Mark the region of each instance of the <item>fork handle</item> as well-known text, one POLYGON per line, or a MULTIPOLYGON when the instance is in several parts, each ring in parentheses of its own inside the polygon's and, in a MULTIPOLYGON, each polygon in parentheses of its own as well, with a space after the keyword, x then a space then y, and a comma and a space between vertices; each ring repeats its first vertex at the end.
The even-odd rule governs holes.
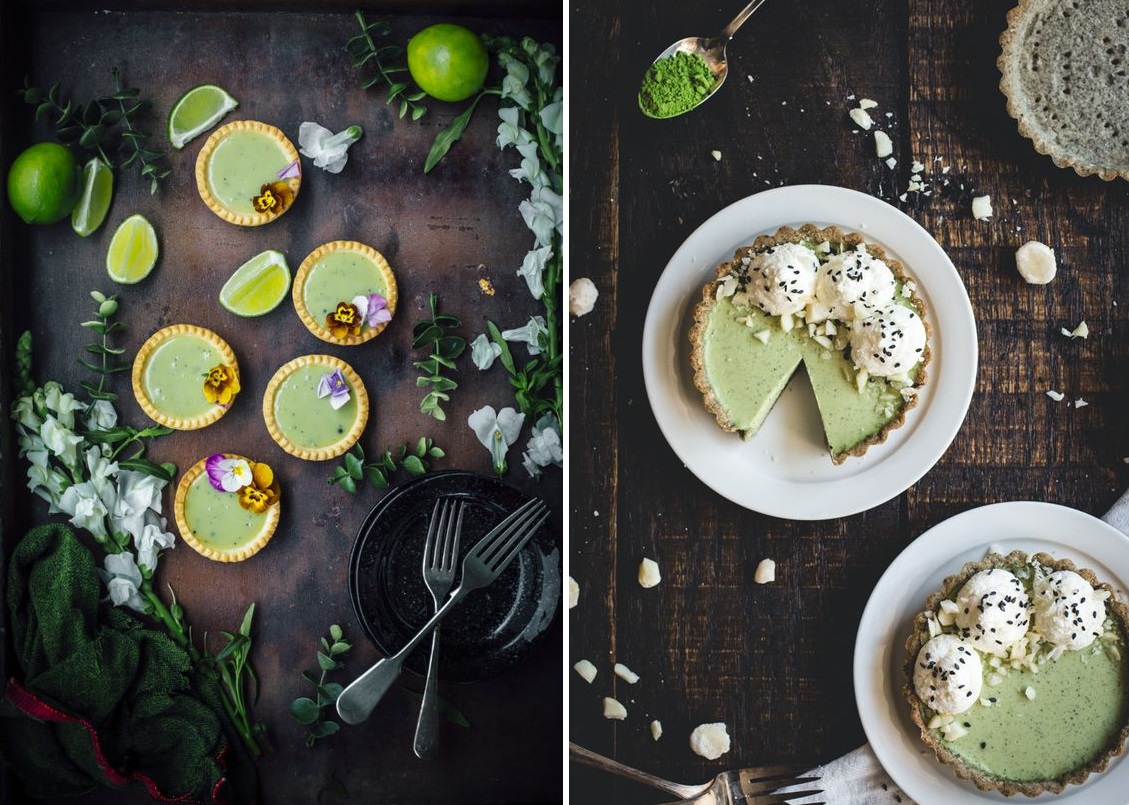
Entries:
POLYGON ((570 742, 569 747, 570 760, 628 778, 675 795, 682 799, 689 799, 705 791, 709 786, 693 786, 674 783, 626 765, 570 742))
POLYGON ((421 759, 429 759, 434 756, 438 737, 438 701, 437 687, 439 644, 439 627, 432 632, 432 642, 426 680, 414 740, 414 753, 421 759))

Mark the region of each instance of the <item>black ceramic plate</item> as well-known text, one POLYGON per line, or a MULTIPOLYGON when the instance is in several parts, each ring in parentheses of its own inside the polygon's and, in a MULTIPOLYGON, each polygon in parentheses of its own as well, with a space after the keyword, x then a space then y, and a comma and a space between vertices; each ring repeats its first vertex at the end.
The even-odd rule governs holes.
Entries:
MULTIPOLYGON (((367 634, 386 656, 400 649, 433 614, 433 601, 422 579, 422 555, 432 511, 438 496, 455 496, 466 501, 459 554, 464 556, 483 535, 528 498, 495 478, 466 471, 435 472, 408 483, 390 493, 366 517, 354 545, 350 563, 350 591, 354 609, 367 634)), ((561 588, 560 553, 547 526, 542 527, 492 585, 470 593, 444 619, 440 634, 440 679, 464 682, 498 674, 523 659, 542 637, 558 608, 561 588)), ((426 673, 430 643, 427 639, 407 659, 405 667, 421 675, 426 673)))

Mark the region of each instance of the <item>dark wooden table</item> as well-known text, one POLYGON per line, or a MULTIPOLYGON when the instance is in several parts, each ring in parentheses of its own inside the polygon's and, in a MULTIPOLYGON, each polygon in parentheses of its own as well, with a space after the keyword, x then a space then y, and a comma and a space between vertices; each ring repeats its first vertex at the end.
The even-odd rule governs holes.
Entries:
MULTIPOLYGON (((667 121, 648 121, 635 107, 638 81, 649 62, 674 39, 720 31, 741 4, 710 2, 689 7, 612 0, 575 5, 570 30, 584 33, 588 55, 573 61, 571 276, 591 276, 602 294, 595 312, 571 323, 570 572, 581 584, 580 605, 570 612, 569 663, 586 657, 600 668, 594 685, 569 676, 571 740, 677 782, 705 781, 724 768, 782 762, 814 765, 837 757, 865 742, 853 698, 851 661, 857 624, 871 590, 886 567, 916 536, 949 516, 982 504, 1019 499, 1050 501, 1100 516, 1126 487, 1129 303, 1123 278, 1129 247, 1129 185, 1078 176, 1036 153, 1006 113, 995 62, 1010 0, 768 2, 729 44, 730 76, 719 94, 693 114, 667 121), (980 363, 974 396, 962 429, 936 466, 904 494, 863 514, 822 522, 785 521, 755 513, 719 497, 689 472, 667 445, 651 413, 643 384, 640 346, 647 303, 663 267, 689 233, 725 205, 770 187, 805 183, 837 184, 883 198, 921 224, 946 250, 967 286, 978 324, 980 363), (1026 285, 1015 270, 1014 249, 1031 238, 1055 248, 1060 275, 1046 287, 1026 285), (872 135, 858 132, 848 117, 853 97, 874 99, 895 144, 896 170, 876 158, 872 135), (691 728, 708 721, 727 721, 733 749, 717 762, 702 761, 687 746, 691 728), (902 202, 914 158, 932 170, 937 157, 950 167, 950 185, 929 197, 911 194, 902 202), (642 590, 634 577, 643 555, 658 559, 664 579, 656 589, 642 590), (600 700, 609 694, 625 702, 630 715, 623 723, 603 719, 600 700), (764 556, 777 560, 777 581, 765 587, 752 583, 754 568, 764 556), (971 197, 990 193, 996 213, 988 222, 972 220, 971 197), (632 687, 611 675, 612 661, 622 661, 643 677, 632 687), (1061 336, 1084 318, 1092 334, 1085 341, 1061 336), (652 718, 661 719, 666 734, 656 744, 647 729, 652 718), (1059 404, 1044 395, 1052 387, 1069 395, 1059 404)), ((569 769, 573 801, 662 802, 663 796, 574 765, 569 769)))
MULTIPOLYGON (((258 406, 273 370, 297 355, 325 351, 351 362, 366 384, 374 407, 362 443, 369 453, 428 434, 448 453, 433 468, 490 472, 490 458, 465 423, 470 412, 486 404, 515 405, 502 367, 481 374, 465 359, 443 424, 420 413, 410 329, 426 312, 429 292, 439 292, 442 310, 462 317, 467 340, 484 330, 487 317, 514 328, 541 310, 516 272, 533 240, 517 209, 529 190, 508 175, 518 157, 497 150, 497 107, 489 98, 447 160, 425 177, 422 164, 433 137, 458 111, 453 105, 433 103, 421 124, 399 119, 380 92, 363 90, 343 46, 358 31, 351 3, 215 3, 190 11, 185 3, 127 3, 110 12, 87 10, 84 4, 7 4, 1 10, 0 150, 5 170, 20 149, 52 134, 14 94, 26 75, 42 86, 58 81, 76 99, 110 91, 112 66, 155 105, 145 122, 160 150, 168 150, 164 119, 179 94, 197 83, 217 82, 238 98, 241 106, 227 119, 258 118, 280 126, 296 144, 299 123, 310 119, 339 130, 355 122, 366 130, 342 174, 333 176, 308 164, 297 206, 278 221, 256 229, 235 228, 213 215, 198 198, 192 168, 204 137, 168 155, 173 177, 153 196, 132 167, 121 171, 107 224, 87 240, 76 237, 67 225, 27 228, 5 207, 0 243, 0 341, 3 363, 0 404, 7 410, 14 339, 26 327, 35 335, 35 372, 39 382, 54 378, 75 389, 85 376, 74 360, 85 340, 91 288, 120 295, 129 358, 152 332, 166 324, 189 322, 213 328, 232 344, 243 370, 243 395, 225 418, 205 430, 168 435, 152 448, 151 457, 186 468, 213 451, 233 450, 271 462, 286 488, 282 526, 264 552, 239 565, 213 564, 182 544, 161 559, 160 581, 172 583, 198 635, 235 628, 250 601, 257 603, 254 661, 263 685, 253 715, 267 725, 272 746, 259 763, 264 803, 337 802, 336 781, 359 803, 542 802, 561 798, 561 617, 556 618, 545 639, 522 663, 490 679, 440 689, 471 721, 469 730, 442 723, 440 757, 422 763, 411 753, 419 678, 406 677, 369 720, 307 750, 303 730, 287 713, 290 701, 309 692, 300 671, 314 667, 319 637, 338 622, 355 646, 342 677, 345 682, 380 657, 353 615, 347 586, 348 555, 363 518, 382 495, 368 487, 353 497, 324 483, 336 462, 310 463, 287 456, 270 440, 258 406), (288 302, 264 318, 240 320, 216 303, 221 284, 242 261, 267 248, 284 250, 293 271, 314 247, 337 238, 369 242, 389 259, 398 277, 401 307, 387 331, 366 346, 343 348, 323 344, 304 329, 288 302), (163 254, 152 276, 137 286, 116 286, 105 276, 105 252, 115 226, 134 211, 144 213, 158 229, 163 254), (481 292, 480 278, 493 282, 494 297, 481 292)), ((538 3, 478 3, 473 13, 452 3, 367 8, 369 19, 388 18, 400 44, 430 22, 453 18, 476 30, 528 36, 562 45, 561 14, 538 3)), ((45 519, 47 510, 24 489, 24 472, 3 416, 2 533, 6 552, 27 526, 45 519)), ((528 478, 520 463, 529 424, 510 456, 509 484, 553 501, 555 533, 561 535, 563 473, 551 469, 540 482, 528 478)), ((122 418, 139 427, 147 422, 130 392, 127 374, 116 386, 122 418)), ((83 801, 125 802, 127 794, 104 792, 83 801)), ((13 783, 11 801, 24 801, 13 783)), ((16 673, 10 654, 5 675, 16 673)))

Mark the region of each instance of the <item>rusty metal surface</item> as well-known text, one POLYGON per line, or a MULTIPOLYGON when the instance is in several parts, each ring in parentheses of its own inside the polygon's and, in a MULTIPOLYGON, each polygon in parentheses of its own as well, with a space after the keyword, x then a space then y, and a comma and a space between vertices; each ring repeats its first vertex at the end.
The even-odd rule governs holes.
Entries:
MULTIPOLYGON (((517 210, 528 189, 507 175, 516 155, 496 149, 496 105, 485 100, 462 141, 428 177, 421 168, 432 138, 458 110, 435 101, 420 125, 399 120, 380 92, 362 90, 343 46, 357 29, 351 13, 127 12, 46 11, 4 20, 6 39, 19 54, 7 60, 2 108, 5 166, 23 146, 52 134, 45 124, 30 127, 31 109, 7 93, 27 74, 40 86, 58 81, 79 100, 110 91, 112 66, 155 105, 144 123, 163 147, 166 111, 184 90, 199 83, 218 82, 241 102, 226 119, 257 119, 280 127, 297 146, 298 124, 311 119, 336 130, 358 123, 366 130, 342 174, 333 176, 307 164, 296 206, 272 224, 252 229, 234 227, 209 212, 196 193, 193 167, 203 136, 168 157, 173 177, 153 196, 132 167, 117 172, 115 197, 106 224, 88 239, 77 238, 67 224, 31 229, 6 212, 3 247, 13 251, 0 284, 8 314, 1 327, 6 363, 15 333, 28 326, 33 331, 37 380, 56 379, 76 388, 85 372, 73 362, 89 334, 78 326, 91 312, 90 289, 119 294, 128 331, 121 338, 129 356, 160 326, 188 322, 213 329, 232 345, 241 366, 243 390, 233 409, 214 426, 161 438, 150 455, 184 469, 213 452, 234 451, 272 463, 286 495, 280 528, 264 552, 241 564, 213 564, 182 544, 162 558, 160 579, 173 585, 198 635, 235 627, 250 601, 258 603, 254 660, 263 688, 253 714, 267 725, 274 748, 259 762, 265 803, 313 803, 339 780, 358 802, 525 802, 560 798, 560 617, 545 642, 522 665, 492 680, 441 689, 470 719, 471 729, 443 726, 443 756, 428 764, 411 755, 416 703, 401 685, 366 724, 343 732, 311 751, 303 746, 303 729, 286 713, 290 700, 307 693, 300 672, 314 666, 318 637, 336 622, 356 644, 345 676, 351 677, 378 657, 353 619, 346 579, 349 552, 358 526, 381 494, 366 488, 354 498, 324 482, 336 462, 309 463, 287 455, 270 439, 259 406, 274 369, 300 354, 325 353, 341 357, 359 371, 373 406, 362 444, 369 453, 428 434, 448 453, 434 467, 490 472, 489 456, 465 424, 473 408, 514 404, 511 390, 500 368, 481 374, 465 359, 443 424, 420 412, 410 328, 426 312, 428 293, 439 292, 442 309, 461 317, 467 340, 484 331, 486 318, 513 328, 541 310, 515 272, 533 241, 517 210), (395 319, 381 336, 360 347, 332 347, 304 329, 288 300, 264 318, 240 319, 218 306, 219 288, 236 267, 265 248, 282 250, 293 271, 315 247, 334 239, 358 239, 384 253, 396 272, 401 298, 395 319), (116 224, 139 211, 157 227, 162 257, 152 275, 136 287, 115 286, 104 269, 105 252, 116 224), (478 279, 490 279, 497 295, 483 294, 478 279)), ((7 549, 26 526, 47 516, 22 488, 22 469, 5 453, 15 507, 6 508, 3 533, 7 549)), ((459 19, 469 27, 560 42, 560 21, 459 19)), ((526 478, 516 445, 507 482, 553 500, 559 535, 562 483, 559 471, 539 483, 526 478)), ((119 413, 133 425, 147 423, 123 374, 117 383, 119 413)), ((435 18, 390 17, 400 43, 435 18)))

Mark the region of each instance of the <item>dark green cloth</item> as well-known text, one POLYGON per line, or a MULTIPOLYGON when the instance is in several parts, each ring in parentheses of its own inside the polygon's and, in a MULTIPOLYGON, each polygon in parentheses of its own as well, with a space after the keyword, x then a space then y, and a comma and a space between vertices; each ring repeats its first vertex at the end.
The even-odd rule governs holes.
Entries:
MULTIPOLYGON (((213 688, 194 674, 188 654, 162 632, 146 628, 126 613, 101 602, 102 592, 93 556, 65 525, 53 524, 32 529, 18 544, 11 555, 6 594, 12 637, 25 688, 53 706, 91 722, 97 730, 105 756, 116 769, 142 771, 154 780, 163 794, 174 797, 189 792, 200 802, 211 802, 211 793, 222 772, 215 760, 226 744, 221 712, 213 688)), ((97 761, 89 733, 79 724, 38 723, 4 700, 0 707, 0 754, 34 797, 54 797, 80 794, 94 786, 110 784, 97 761)), ((250 801, 231 792, 231 802, 250 801)))

